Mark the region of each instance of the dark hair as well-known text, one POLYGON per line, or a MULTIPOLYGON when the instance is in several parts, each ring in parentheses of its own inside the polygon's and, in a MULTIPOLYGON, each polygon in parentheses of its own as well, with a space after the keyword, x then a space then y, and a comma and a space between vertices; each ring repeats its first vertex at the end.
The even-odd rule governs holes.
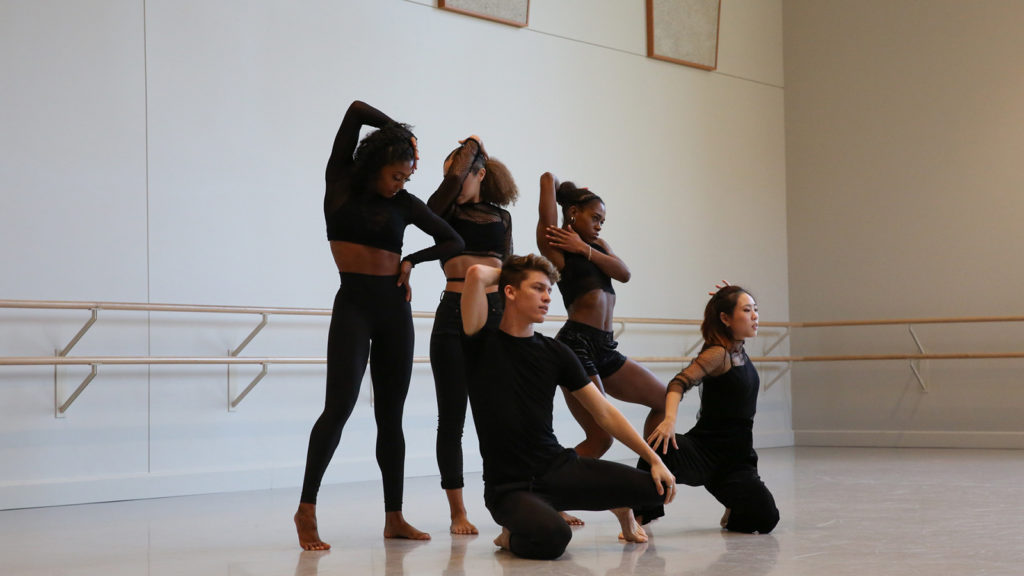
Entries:
POLYGON ((398 162, 415 161, 416 153, 412 140, 415 136, 408 124, 392 122, 372 132, 362 139, 354 153, 354 161, 353 178, 356 189, 363 190, 367 189, 383 167, 398 162))
POLYGON ((529 254, 525 256, 510 255, 503 261, 498 284, 500 293, 504 295, 505 286, 510 285, 518 288, 526 278, 529 271, 538 271, 545 274, 554 285, 560 278, 560 274, 554 264, 545 257, 535 254, 529 254))
POLYGON ((577 188, 573 182, 569 181, 565 181, 560 184, 556 192, 556 202, 562 207, 563 225, 570 220, 569 210, 573 205, 581 208, 594 201, 603 202, 600 196, 592 192, 587 188, 577 188))
MULTIPOLYGON (((508 168, 496 158, 490 157, 485 163, 486 172, 480 186, 480 197, 482 201, 492 203, 504 207, 515 203, 518 197, 518 188, 508 168)), ((478 167, 474 172, 480 171, 478 167)))
POLYGON ((715 293, 707 303, 704 314, 704 319, 701 325, 701 332, 705 342, 704 347, 718 345, 729 349, 734 341, 731 329, 724 324, 721 319, 721 314, 732 316, 741 294, 751 294, 740 286, 730 285, 722 288, 715 293))

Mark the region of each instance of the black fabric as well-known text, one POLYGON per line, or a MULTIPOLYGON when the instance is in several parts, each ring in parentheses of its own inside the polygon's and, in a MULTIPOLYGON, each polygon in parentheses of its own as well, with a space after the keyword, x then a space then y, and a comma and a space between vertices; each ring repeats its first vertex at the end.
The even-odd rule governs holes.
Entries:
MULTIPOLYGON (((461 314, 461 293, 445 291, 442 295, 434 320, 430 343, 430 361, 434 379, 438 410, 438 424, 436 442, 436 454, 443 490, 464 488, 462 439, 468 399, 464 353, 462 341, 464 337, 461 314)), ((488 306, 487 328, 497 329, 503 310, 503 300, 499 292, 487 294, 488 306)))
POLYGON ((402 416, 411 376, 414 336, 410 305, 405 299, 405 288, 397 285, 397 276, 377 276, 343 273, 341 285, 335 299, 328 338, 326 399, 324 410, 314 425, 310 435, 301 502, 315 504, 322 478, 339 442, 344 427, 357 401, 362 379, 369 359, 374 396, 374 413, 377 426, 376 457, 382 474, 386 512, 397 511, 402 509, 405 445, 402 427, 402 416))
POLYGON ((547 469, 550 463, 567 450, 558 443, 552 428, 554 392, 559 385, 573 392, 590 383, 578 359, 565 345, 538 333, 526 338, 514 337, 500 330, 485 327, 473 336, 465 338, 463 346, 467 364, 468 392, 480 446, 485 484, 492 483, 498 484, 526 480, 547 469))
POLYGON ((521 557, 535 559, 553 559, 562 555, 572 536, 572 530, 557 512, 565 510, 607 510, 613 508, 633 506, 654 506, 664 501, 650 474, 622 464, 596 459, 579 457, 574 451, 568 450, 552 462, 543 473, 529 481, 490 485, 485 488, 485 503, 497 523, 510 531, 510 550, 521 557))
MULTIPOLYGON (((761 480, 757 471, 757 455, 753 448, 752 429, 759 379, 753 364, 747 359, 746 363, 735 366, 720 376, 708 376, 704 378, 700 417, 696 425, 686 433, 676 435, 678 450, 670 445, 668 453, 660 456, 664 463, 675 476, 677 483, 704 487, 731 512, 726 528, 733 531, 767 533, 774 529, 780 518, 773 496, 761 480)), ((646 522, 664 515, 663 506, 635 507, 634 512, 646 522)), ((650 466, 641 459, 638 464, 639 470, 650 471, 650 466)))
MULTIPOLYGON (((599 289, 610 294, 615 294, 610 277, 584 255, 568 252, 564 252, 564 265, 560 272, 560 279, 557 284, 567 311, 577 298, 593 290, 599 289)), ((598 244, 588 244, 595 251, 606 253, 598 244)))
POLYGON ((425 261, 444 258, 461 251, 463 247, 461 239, 450 226, 428 209, 424 203, 403 189, 393 198, 384 198, 372 190, 359 188, 354 181, 354 152, 358 143, 360 128, 365 125, 379 128, 392 121, 387 115, 364 103, 356 101, 349 107, 337 133, 325 174, 326 186, 324 209, 328 239, 332 241, 347 241, 401 254, 405 227, 412 224, 433 237, 435 245, 404 257, 415 264, 425 261))
MULTIPOLYGON (((510 214, 502 208, 488 203, 475 203, 454 206, 447 221, 463 240, 466 248, 459 255, 488 256, 502 260, 513 252, 510 214)), ((442 264, 452 257, 443 260, 442 264)))
POLYGON ((598 375, 602 378, 606 378, 619 370, 627 362, 627 357, 616 350, 618 344, 614 339, 614 334, 573 320, 568 320, 555 336, 557 340, 567 345, 576 355, 580 360, 588 376, 598 375))
POLYGON ((742 364, 734 366, 722 375, 705 377, 700 388, 701 400, 699 418, 706 427, 718 422, 726 424, 736 421, 738 426, 751 426, 756 412, 756 405, 760 384, 758 373, 744 350, 740 356, 742 364))
MULTIPOLYGON (((429 208, 451 225, 463 240, 465 245, 461 254, 477 256, 488 256, 503 259, 513 253, 511 218, 507 210, 486 202, 458 204, 457 200, 462 190, 462 186, 473 165, 480 157, 481 152, 479 143, 474 139, 467 139, 463 145, 453 152, 449 166, 445 176, 438 188, 427 201, 429 208)), ((442 265, 449 259, 460 254, 452 254, 442 259, 442 265)))

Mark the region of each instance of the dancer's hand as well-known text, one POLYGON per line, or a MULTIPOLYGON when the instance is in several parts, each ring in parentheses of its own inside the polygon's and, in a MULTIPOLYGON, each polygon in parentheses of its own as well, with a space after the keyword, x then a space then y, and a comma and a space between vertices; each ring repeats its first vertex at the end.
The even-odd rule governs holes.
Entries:
POLYGON ((406 290, 406 302, 411 301, 411 288, 409 281, 410 276, 413 265, 409 260, 402 260, 400 263, 397 286, 404 286, 406 290))
POLYGON ((573 228, 566 229, 553 226, 547 226, 545 234, 551 247, 556 248, 564 252, 585 255, 589 254, 592 248, 582 240, 573 228))
POLYGON ((678 446, 675 431, 675 421, 666 417, 651 433, 647 439, 648 443, 656 452, 660 444, 662 447, 662 453, 666 455, 670 443, 674 448, 678 449, 678 446))
POLYGON ((723 279, 720 284, 716 282, 715 286, 716 290, 708 293, 709 295, 713 296, 717 293, 716 292, 726 287, 730 286, 729 282, 723 279))
POLYGON ((660 460, 651 466, 651 472, 652 478, 656 485, 658 493, 665 496, 665 504, 669 503, 674 499, 676 492, 676 481, 674 476, 660 460))
POLYGON ((412 136, 410 140, 414 151, 414 157, 412 169, 413 173, 416 171, 418 163, 419 158, 420 158, 418 150, 418 142, 416 137, 412 136))
POLYGON ((477 142, 479 152, 485 159, 489 158, 489 157, 485 149, 481 138, 477 135, 473 134, 459 141, 460 145, 464 145, 468 140, 473 140, 477 142))

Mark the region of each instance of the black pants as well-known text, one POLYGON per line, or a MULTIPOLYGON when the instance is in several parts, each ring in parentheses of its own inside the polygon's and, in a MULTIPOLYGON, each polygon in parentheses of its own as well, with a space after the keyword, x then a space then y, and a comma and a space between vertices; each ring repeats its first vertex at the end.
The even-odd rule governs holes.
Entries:
POLYGON ((558 513, 564 510, 605 510, 621 507, 656 506, 664 501, 665 496, 657 494, 657 488, 650 474, 622 464, 598 459, 579 457, 573 450, 567 450, 543 474, 530 481, 485 487, 485 503, 495 521, 510 531, 510 550, 518 556, 534 559, 553 559, 561 556, 572 537, 572 530, 558 513))
MULTIPOLYGON (((731 510, 726 529, 746 533, 767 533, 773 531, 779 520, 779 513, 772 495, 760 478, 757 471, 757 455, 752 446, 752 437, 750 427, 703 427, 699 425, 683 435, 677 434, 678 450, 670 446, 668 454, 659 454, 665 464, 676 477, 677 483, 703 487, 727 508, 731 510)), ((634 511, 645 523, 665 514, 662 506, 634 507, 634 511)), ((650 471, 649 465, 641 459, 637 468, 650 471)))
MULTIPOLYGON (((461 293, 445 291, 436 312, 430 342, 430 357, 435 386, 438 410, 438 424, 436 442, 436 454, 443 490, 459 489, 464 488, 462 440, 468 401, 464 358, 462 340, 464 336, 461 314, 461 293)), ((500 292, 487 294, 488 304, 487 327, 496 327, 502 317, 503 301, 500 292)))
POLYGON ((326 397, 324 410, 314 425, 310 436, 301 502, 315 503, 322 478, 339 442, 343 428, 356 404, 362 379, 369 359, 374 396, 374 412, 377 428, 376 457, 383 479, 385 512, 398 511, 402 508, 405 445, 402 423, 402 415, 411 377, 414 337, 410 305, 405 299, 405 288, 396 286, 398 276, 377 276, 343 273, 341 286, 335 299, 328 340, 326 397))

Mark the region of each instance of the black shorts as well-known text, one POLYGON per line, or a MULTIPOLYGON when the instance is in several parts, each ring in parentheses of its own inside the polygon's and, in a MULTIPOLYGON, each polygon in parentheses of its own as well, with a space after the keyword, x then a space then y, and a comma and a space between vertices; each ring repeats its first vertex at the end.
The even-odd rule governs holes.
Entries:
POLYGON ((579 322, 568 320, 556 335, 555 339, 565 344, 574 352, 581 362, 588 376, 598 375, 602 378, 612 375, 625 364, 627 358, 616 350, 618 344, 615 340, 612 332, 601 330, 579 322))

